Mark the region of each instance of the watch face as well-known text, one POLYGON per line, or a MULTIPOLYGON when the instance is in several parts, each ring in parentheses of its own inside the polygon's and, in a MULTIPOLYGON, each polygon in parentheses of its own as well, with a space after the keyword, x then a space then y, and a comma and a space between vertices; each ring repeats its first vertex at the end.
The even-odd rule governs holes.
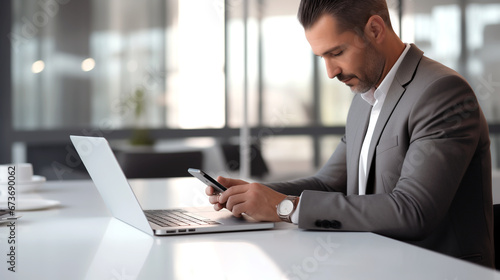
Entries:
POLYGON ((280 214, 283 215, 288 215, 292 212, 294 207, 293 202, 287 199, 284 199, 279 205, 278 209, 280 214))

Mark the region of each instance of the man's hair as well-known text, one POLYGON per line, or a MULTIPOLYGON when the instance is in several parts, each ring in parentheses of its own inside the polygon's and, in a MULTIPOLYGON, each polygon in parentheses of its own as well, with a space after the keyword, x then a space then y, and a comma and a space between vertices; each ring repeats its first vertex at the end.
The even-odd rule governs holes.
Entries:
POLYGON ((298 18, 304 29, 308 29, 312 27, 320 17, 326 14, 333 16, 338 22, 342 30, 350 29, 356 32, 363 32, 366 24, 371 16, 378 15, 382 18, 387 26, 392 29, 386 0, 301 0, 298 12, 298 18))

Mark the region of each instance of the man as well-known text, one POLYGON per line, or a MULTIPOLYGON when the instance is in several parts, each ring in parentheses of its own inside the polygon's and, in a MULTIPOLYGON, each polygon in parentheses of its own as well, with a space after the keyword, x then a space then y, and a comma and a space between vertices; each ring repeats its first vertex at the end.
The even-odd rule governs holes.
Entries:
POLYGON ((227 207, 236 217, 244 213, 258 220, 278 221, 283 220, 296 223, 303 229, 352 231, 369 231, 408 242, 429 249, 491 267, 494 263, 492 222, 491 167, 488 127, 474 93, 466 81, 454 71, 428 58, 414 45, 404 44, 392 29, 385 0, 302 0, 299 10, 299 18, 305 30, 305 35, 315 54, 323 58, 330 78, 337 78, 351 88, 355 94, 347 119, 346 134, 326 165, 314 176, 293 181, 266 185, 219 177, 218 181, 230 189, 217 196, 209 186, 206 191, 216 211, 227 207))

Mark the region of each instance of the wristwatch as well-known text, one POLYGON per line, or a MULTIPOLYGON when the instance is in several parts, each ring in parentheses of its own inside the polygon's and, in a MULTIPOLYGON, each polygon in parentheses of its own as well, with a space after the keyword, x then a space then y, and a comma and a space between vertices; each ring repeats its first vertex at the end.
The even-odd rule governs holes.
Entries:
POLYGON ((277 208, 277 213, 281 220, 291 223, 291 218, 292 214, 296 211, 298 197, 296 196, 288 196, 283 200, 276 206, 277 208))

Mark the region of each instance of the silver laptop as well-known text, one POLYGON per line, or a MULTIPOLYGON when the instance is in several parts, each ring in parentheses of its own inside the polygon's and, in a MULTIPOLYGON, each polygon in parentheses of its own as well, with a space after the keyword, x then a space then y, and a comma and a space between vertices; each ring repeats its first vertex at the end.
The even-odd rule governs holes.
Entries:
POLYGON ((177 235, 190 234, 265 229, 274 228, 274 222, 258 222, 245 215, 241 218, 236 218, 227 210, 216 211, 205 207, 195 208, 143 210, 125 176, 107 140, 101 137, 71 136, 70 138, 106 205, 114 217, 130 225, 151 235, 177 235))

